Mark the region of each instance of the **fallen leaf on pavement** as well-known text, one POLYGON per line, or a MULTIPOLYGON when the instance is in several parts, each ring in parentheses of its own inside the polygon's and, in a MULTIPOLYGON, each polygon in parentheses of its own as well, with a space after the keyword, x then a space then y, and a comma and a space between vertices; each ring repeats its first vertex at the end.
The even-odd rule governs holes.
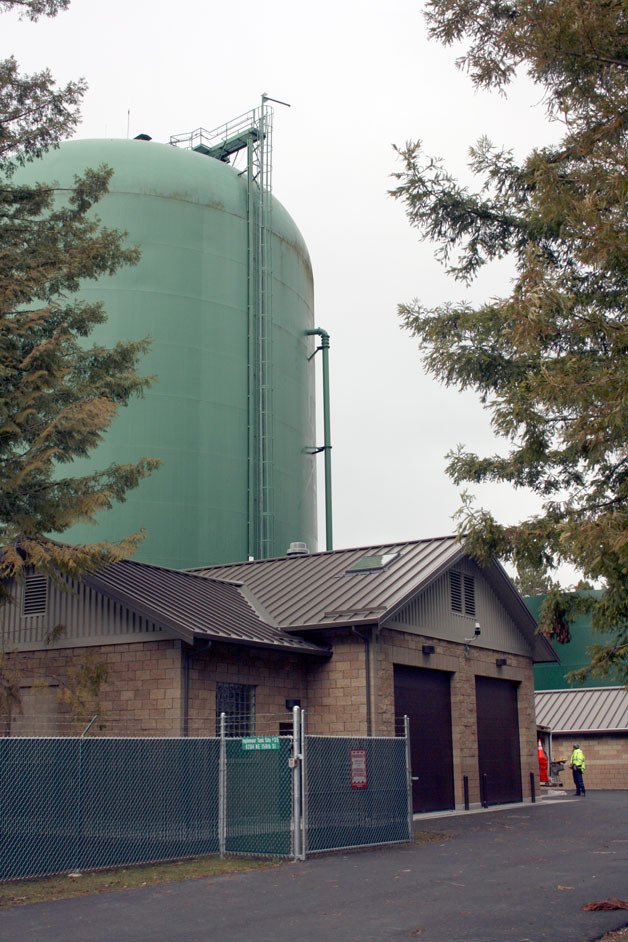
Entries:
POLYGON ((628 901, 615 898, 611 898, 611 899, 588 903, 581 906, 581 911, 605 911, 628 910, 628 901))

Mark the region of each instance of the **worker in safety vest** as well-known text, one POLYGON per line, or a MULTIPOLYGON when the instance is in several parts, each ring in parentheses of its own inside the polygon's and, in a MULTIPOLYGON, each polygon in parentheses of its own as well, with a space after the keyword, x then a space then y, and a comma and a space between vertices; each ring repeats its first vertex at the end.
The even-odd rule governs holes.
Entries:
POLYGON ((578 744, 574 744, 572 753, 569 762, 570 767, 572 771, 577 796, 586 796, 586 791, 583 776, 586 767, 584 754, 578 744))

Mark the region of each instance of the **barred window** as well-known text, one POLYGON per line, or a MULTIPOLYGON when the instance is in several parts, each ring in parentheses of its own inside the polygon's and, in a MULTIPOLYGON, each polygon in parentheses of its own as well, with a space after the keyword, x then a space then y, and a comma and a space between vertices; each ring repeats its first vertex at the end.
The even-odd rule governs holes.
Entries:
POLYGON ((452 612, 472 617, 476 616, 475 583, 474 577, 455 571, 450 571, 450 595, 452 612))
POLYGON ((232 737, 241 737, 254 735, 255 729, 255 686, 230 683, 217 683, 216 690, 216 736, 220 735, 220 717, 223 711, 226 715, 226 735, 232 737))
POLYGON ((22 617, 38 616, 46 614, 47 609, 48 581, 46 576, 40 573, 29 573, 25 578, 23 594, 22 617))

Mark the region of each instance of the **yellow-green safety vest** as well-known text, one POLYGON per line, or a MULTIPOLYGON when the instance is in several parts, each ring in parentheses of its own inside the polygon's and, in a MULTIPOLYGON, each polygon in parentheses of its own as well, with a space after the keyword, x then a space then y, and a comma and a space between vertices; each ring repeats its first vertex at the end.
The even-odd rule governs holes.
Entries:
POLYGON ((580 769, 581 771, 585 771, 585 759, 584 754, 582 750, 578 748, 573 750, 570 760, 570 766, 580 769))

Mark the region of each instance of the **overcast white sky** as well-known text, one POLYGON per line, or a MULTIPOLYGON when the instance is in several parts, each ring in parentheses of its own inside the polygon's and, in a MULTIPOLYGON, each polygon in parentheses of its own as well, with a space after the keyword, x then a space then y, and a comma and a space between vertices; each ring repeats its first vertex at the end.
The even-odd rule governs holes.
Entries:
MULTIPOLYGON (((70 10, 53 20, 32 24, 3 13, 0 23, 0 58, 14 53, 25 72, 48 66, 60 83, 83 75, 89 84, 78 137, 126 137, 129 108, 131 137, 142 131, 165 143, 173 133, 214 127, 258 105, 262 92, 291 103, 291 109, 275 106, 273 190, 295 220, 310 250, 314 270, 317 324, 331 333, 332 431, 335 547, 344 547, 453 533, 452 515, 459 505, 458 490, 444 473, 446 451, 460 442, 485 454, 499 447, 476 396, 445 389, 423 372, 414 341, 398 327, 397 303, 417 297, 427 304, 467 297, 474 301, 508 292, 509 266, 489 269, 470 290, 448 278, 433 257, 434 246, 420 243, 406 221, 402 206, 387 195, 397 163, 392 145, 421 137, 428 153, 444 156, 450 169, 466 177, 467 149, 482 134, 524 156, 532 146, 554 140, 558 132, 547 124, 539 90, 522 80, 506 98, 474 91, 469 79, 454 67, 456 53, 428 40, 419 1, 413 0, 320 0, 315 5, 281 0, 200 3, 196 0, 73 0, 70 10)), ((516 521, 536 505, 529 495, 486 485, 473 491, 504 521, 516 521)), ((319 548, 324 548, 323 491, 321 478, 319 548)))

